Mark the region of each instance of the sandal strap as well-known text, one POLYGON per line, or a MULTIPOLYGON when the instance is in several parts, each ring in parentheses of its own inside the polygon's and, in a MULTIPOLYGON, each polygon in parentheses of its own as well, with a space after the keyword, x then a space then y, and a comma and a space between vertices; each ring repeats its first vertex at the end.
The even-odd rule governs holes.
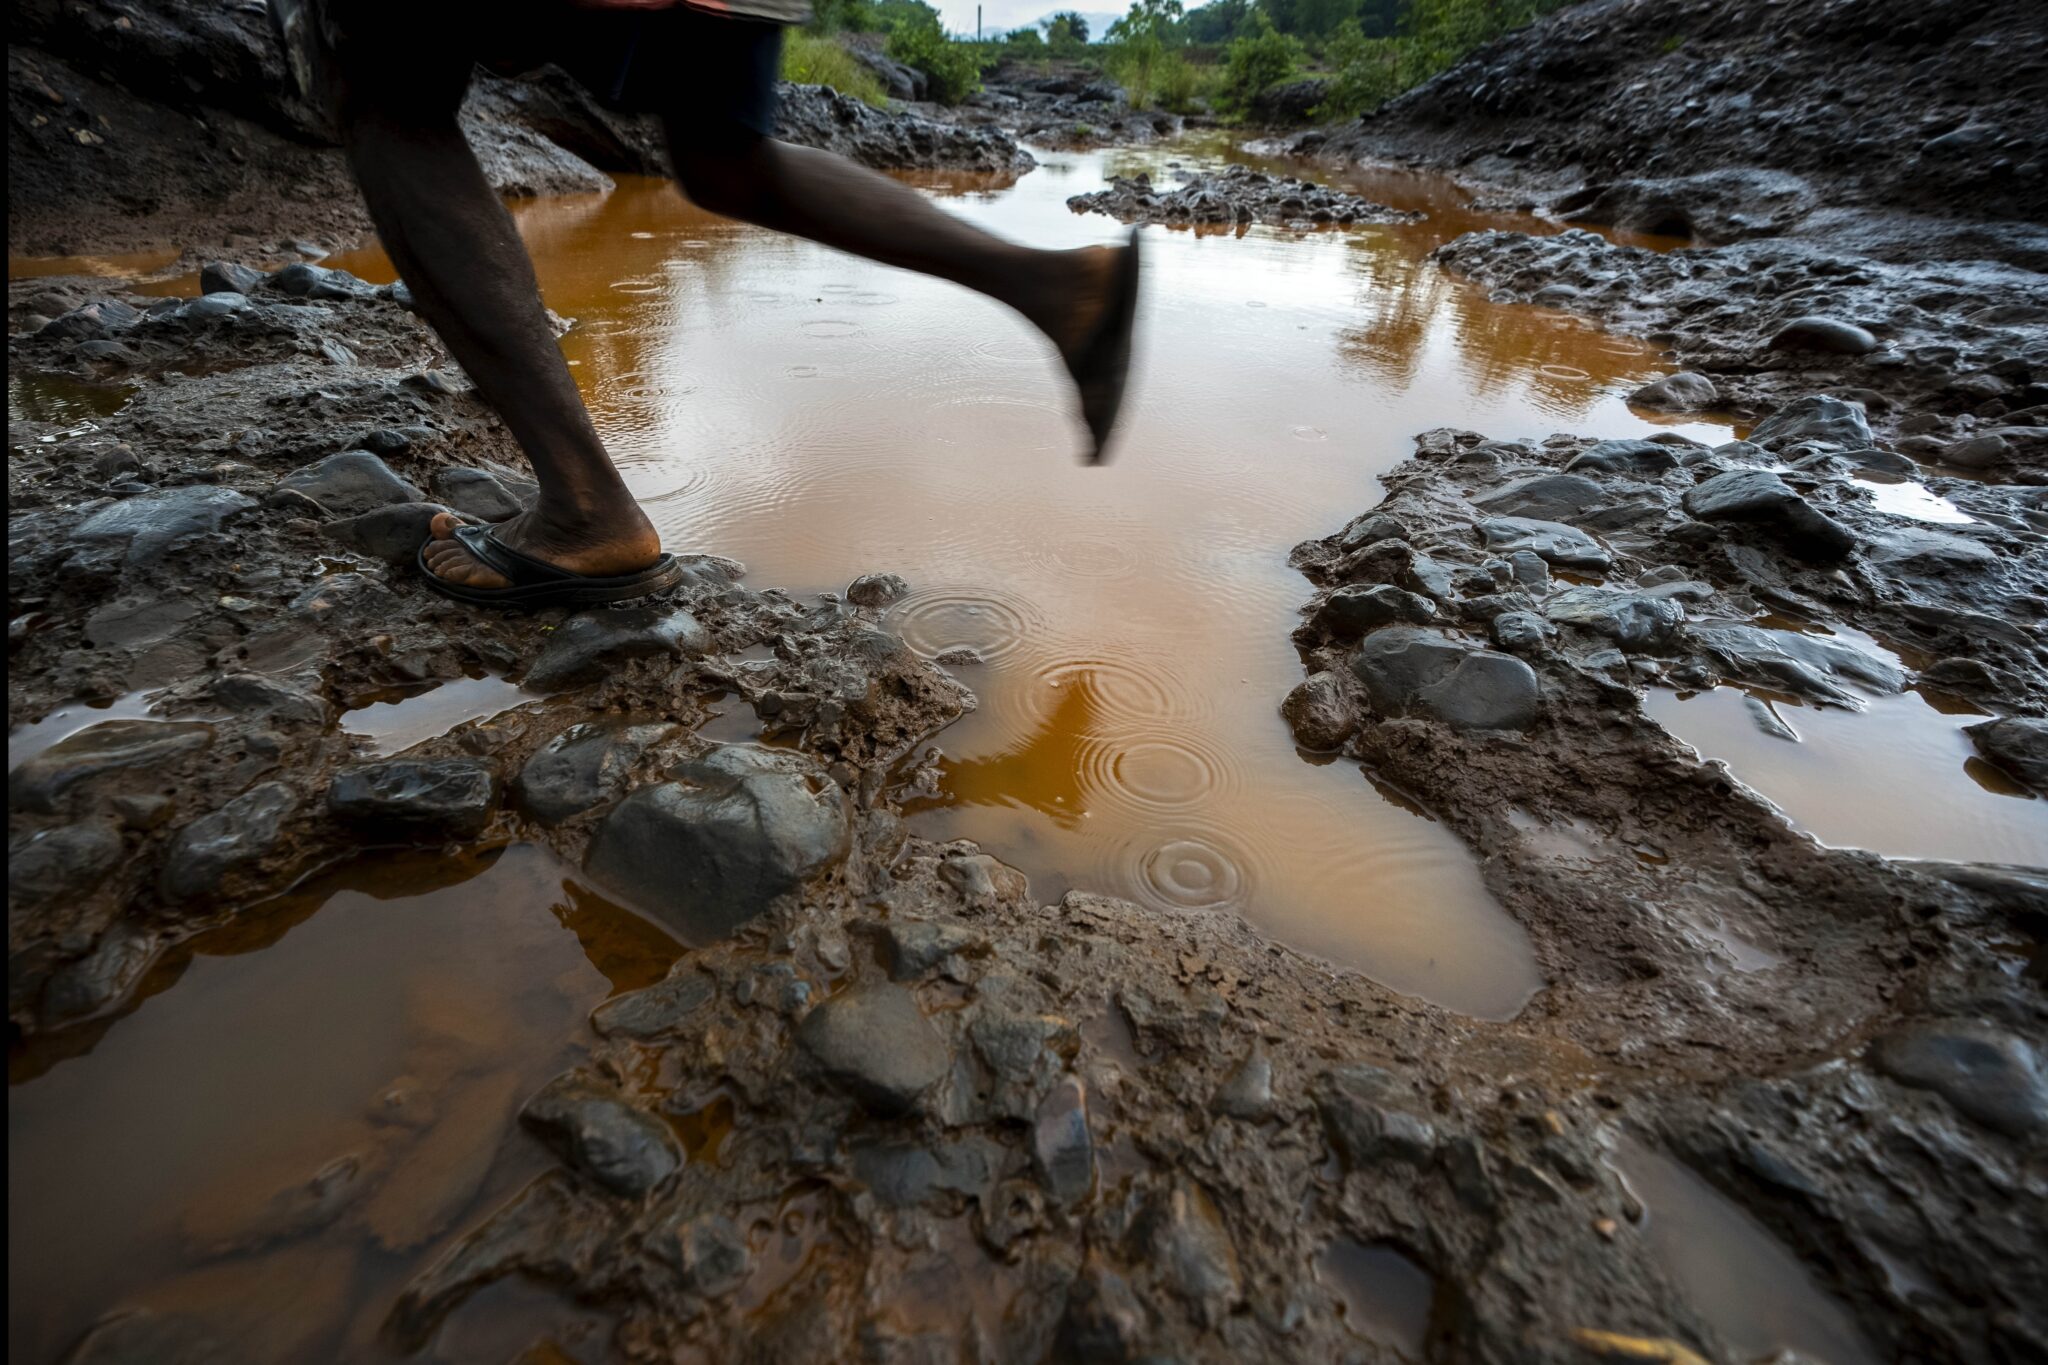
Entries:
POLYGON ((521 552, 500 540, 495 526, 464 525, 454 529, 454 538, 477 560, 503 576, 515 587, 575 579, 581 576, 521 552))

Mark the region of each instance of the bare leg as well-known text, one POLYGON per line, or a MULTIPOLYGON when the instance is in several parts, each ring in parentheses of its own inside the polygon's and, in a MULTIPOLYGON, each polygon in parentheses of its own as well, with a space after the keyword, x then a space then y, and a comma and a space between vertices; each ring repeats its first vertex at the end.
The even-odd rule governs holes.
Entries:
POLYGON ((776 141, 731 125, 709 130, 671 119, 667 131, 672 161, 684 192, 699 205, 719 214, 803 237, 874 260, 951 280, 1009 305, 1051 338, 1071 371, 1088 346, 1112 296, 1121 250, 1099 246, 1065 251, 1034 249, 1006 242, 940 210, 907 186, 828 153, 776 141))
MULTIPOLYGON (((660 553, 659 536, 631 497, 602 445, 549 326, 529 259, 509 216, 490 187, 456 122, 454 101, 423 102, 390 93, 391 82, 364 80, 339 100, 347 150, 381 240, 414 295, 418 307, 489 403, 500 413, 532 464, 540 487, 537 503, 498 532, 510 545, 568 569, 591 574, 623 574, 649 565, 660 553)), ((440 577, 481 587, 503 586, 506 581, 447 538, 452 526, 438 521, 425 559, 440 577)))

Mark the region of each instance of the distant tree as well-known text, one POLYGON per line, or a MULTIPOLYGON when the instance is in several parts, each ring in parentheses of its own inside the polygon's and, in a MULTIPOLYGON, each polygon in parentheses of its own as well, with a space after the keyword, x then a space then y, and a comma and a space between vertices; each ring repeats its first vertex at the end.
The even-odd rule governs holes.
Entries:
POLYGON ((1091 34, 1087 20, 1076 11, 1058 12, 1042 23, 1048 44, 1056 48, 1086 45, 1091 34))
POLYGON ((1238 33, 1252 7, 1249 0, 1212 0, 1207 4, 1187 12, 1181 24, 1182 34, 1189 43, 1216 44, 1228 42, 1238 33))

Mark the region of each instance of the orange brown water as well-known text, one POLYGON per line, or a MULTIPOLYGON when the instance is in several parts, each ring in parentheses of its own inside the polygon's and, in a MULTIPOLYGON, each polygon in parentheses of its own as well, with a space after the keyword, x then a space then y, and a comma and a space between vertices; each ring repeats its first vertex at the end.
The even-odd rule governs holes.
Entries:
MULTIPOLYGON (((1006 310, 959 288, 704 215, 659 182, 514 207, 551 308, 577 320, 563 344, 608 444, 671 547, 734 555, 759 583, 825 590, 872 569, 901 572, 915 589, 890 621, 921 652, 973 647, 986 662, 960 670, 982 708, 940 736, 946 797, 915 819, 931 835, 975 838, 1033 875, 1043 895, 1073 884, 1154 904, 1242 912, 1268 934, 1462 1011, 1504 1018, 1539 984, 1527 939, 1484 892, 1471 857, 1445 830, 1377 796, 1350 764, 1305 765, 1276 711, 1301 669, 1287 636, 1308 586, 1284 562, 1292 543, 1331 531, 1378 499, 1375 476, 1409 454, 1414 432, 1449 423, 1506 435, 1568 430, 1620 435, 1647 429, 1617 396, 1661 369, 1652 352, 1553 312, 1495 305, 1423 260, 1433 245, 1471 227, 1535 224, 1471 211, 1441 179, 1380 176, 1362 190, 1433 214, 1426 224, 1300 235, 1255 228, 1241 236, 1147 231, 1150 278, 1127 422, 1108 468, 1078 466, 1078 433, 1047 345, 1006 310)), ((930 190, 942 207, 1012 238, 1052 247, 1116 240, 1120 226, 1068 211, 1065 196, 1142 168, 1161 181, 1207 152, 1056 154, 1011 188, 930 190)), ((391 266, 369 250, 331 263, 383 280, 391 266)))
MULTIPOLYGON (((399 1287, 462 1231, 548 1164, 511 1121, 519 1102, 581 1054, 587 1012, 612 993, 658 981, 682 950, 646 922, 571 884, 551 854, 517 846, 495 857, 371 856, 199 939, 151 975, 132 1014, 11 1057, 9 1120, 9 1345, 16 1360, 54 1361, 99 1313, 122 1304, 201 1314, 252 1362, 379 1358, 375 1335, 399 1287), (327 1223, 264 1244, 247 1232, 266 1200, 322 1171, 362 1174, 363 1192, 327 1223)), ((521 1300, 521 1336, 489 1359, 507 1359, 560 1309, 545 1295, 521 1300)), ((509 1335, 482 1331, 480 1300, 450 1324, 455 1339, 509 1335)))

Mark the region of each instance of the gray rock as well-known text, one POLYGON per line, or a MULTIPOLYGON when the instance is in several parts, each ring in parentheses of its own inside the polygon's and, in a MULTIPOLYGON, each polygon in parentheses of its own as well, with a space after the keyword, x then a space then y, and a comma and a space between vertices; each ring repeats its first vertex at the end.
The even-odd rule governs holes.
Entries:
POLYGON ((2043 796, 2048 796, 2048 720, 2028 717, 2006 717, 1966 727, 1965 732, 1985 758, 2043 796))
POLYGON ((1110 1365, 1137 1361, 1151 1326, 1148 1314, 1124 1277, 1096 1259, 1089 1259, 1067 1289, 1051 1359, 1083 1365, 1110 1365))
POLYGON ((956 956, 985 952, 988 945, 983 935, 964 926, 931 920, 890 920, 882 926, 880 937, 883 960, 891 979, 898 982, 914 980, 956 956))
POLYGON ((1742 699, 1745 709, 1759 730, 1770 737, 1791 742, 1799 742, 1799 736, 1772 708, 1765 700, 1745 692, 1742 699))
POLYGON ((904 579, 894 573, 875 573, 861 576, 852 582, 845 591, 847 600, 858 606, 877 608, 891 605, 908 594, 910 586, 904 579))
POLYGON ((622 1197, 639 1199, 668 1179, 684 1163, 683 1151, 667 1124, 627 1101, 615 1087, 588 1073, 573 1071, 556 1078, 529 1100, 520 1112, 520 1121, 566 1164, 622 1197))
POLYGON ((543 824, 557 825, 616 796, 647 749, 677 733, 677 727, 669 723, 629 724, 615 721, 577 724, 560 733, 531 756, 514 781, 516 803, 543 824))
POLYGON ((1528 518, 1549 522, 1572 522, 1590 510, 1611 501, 1611 495, 1603 485, 1582 474, 1550 473, 1522 479, 1474 500, 1476 506, 1497 516, 1528 518))
POLYGON ((1688 627, 1687 638, 1729 678, 1774 685, 1814 700, 1849 706, 1861 705, 1858 696, 1843 685, 1846 679, 1879 694, 1894 694, 1904 689, 1905 676, 1895 665, 1852 646, 1824 637, 1733 623, 1715 623, 1688 627))
POLYGON ((54 813, 63 794, 79 783, 112 772, 156 768, 211 745, 215 733, 211 724, 138 719, 105 721, 68 736, 12 770, 8 779, 10 805, 41 813, 54 813))
POLYGON ((687 943, 701 945, 723 937, 766 910, 773 900, 844 857, 849 845, 849 819, 843 793, 800 755, 732 744, 677 768, 677 781, 639 788, 611 810, 599 828, 589 854, 588 871, 600 883, 661 920, 687 943))
POLYGON ((344 819, 404 829, 475 835, 488 823, 496 796, 496 777, 488 765, 477 760, 452 758, 429 760, 400 759, 353 765, 338 771, 328 789, 327 804, 331 812, 344 819))
POLYGON ((1492 638, 1501 648, 1516 654, 1534 654, 1546 649, 1555 635, 1555 628, 1542 616, 1532 611, 1511 611, 1495 616, 1490 624, 1492 638))
POLYGON ((1687 490, 1682 500, 1686 511, 1703 522, 1734 521, 1758 524, 1768 528, 1791 552, 1803 558, 1822 560, 1840 559, 1853 551, 1857 542, 1853 532, 1816 509, 1778 475, 1764 470, 1742 469, 1715 475, 1687 490))
POLYGON ((374 287, 345 271, 300 262, 285 266, 268 277, 267 286, 291 297, 322 299, 346 299, 374 295, 374 287))
POLYGON ((450 508, 482 522, 495 523, 508 520, 524 511, 532 496, 531 485, 519 490, 490 470, 462 467, 439 469, 432 477, 431 486, 436 497, 450 508))
POLYGON ((252 307, 251 302, 240 292, 227 291, 204 294, 185 303, 176 313, 178 320, 189 325, 195 325, 246 312, 252 307))
POLYGON ((2004 462, 2011 453, 2010 443, 1998 432, 1988 432, 1965 437, 1949 443, 1940 449, 1941 462, 1960 468, 1975 470, 1988 468, 2004 462))
POLYGON ((715 1298, 723 1296, 738 1288, 746 1278, 751 1264, 750 1253, 743 1235, 730 1219, 720 1214, 705 1214, 684 1223, 676 1229, 673 1248, 683 1287, 693 1293, 715 1298))
POLYGON ((215 890, 223 876, 262 858, 278 843, 284 821, 298 806, 298 796, 284 783, 271 782, 254 787, 218 809, 186 825, 173 837, 159 879, 159 889, 167 901, 180 902, 215 890))
POLYGON ((424 502, 424 495, 416 486, 396 475, 382 459, 365 449, 339 452, 289 472, 277 486, 312 498, 334 515, 343 517, 354 516, 392 504, 424 502))
POLYGON ((193 539, 219 530, 230 519, 257 506, 254 500, 231 489, 196 485, 140 494, 115 503, 93 514, 69 534, 72 541, 87 544, 124 544, 126 563, 132 568, 149 568, 193 539))
POLYGON ((1634 651, 1658 646, 1668 641, 1676 627, 1687 618, 1681 603, 1630 590, 1587 586, 1569 589, 1544 604, 1544 615, 1554 623, 1608 637, 1625 650, 1634 651))
POLYGON ((1386 1162, 1427 1163, 1438 1144, 1432 1123, 1400 1106, 1393 1077, 1379 1068, 1361 1064, 1333 1070, 1320 1078, 1313 1097, 1330 1143, 1347 1171, 1367 1169, 1386 1162))
POLYGON ((53 318, 36 331, 36 335, 57 340, 85 340, 105 338, 110 332, 127 328, 140 321, 143 315, 139 310, 115 299, 99 299, 87 303, 53 318))
POLYGON ((1478 649, 1417 627, 1388 627, 1367 637, 1351 664, 1378 712, 1398 716, 1417 712, 1440 719, 1460 729, 1523 728, 1534 719, 1541 691, 1529 665, 1508 655, 1478 649))
POLYGON ((1154 1264, 1161 1269, 1165 1282, 1212 1328, 1242 1300, 1241 1268, 1231 1237, 1211 1198, 1190 1178, 1184 1175, 1175 1178, 1172 1187, 1152 1201, 1140 1218, 1139 1235, 1154 1264))
POLYGON ((1998 554, 1988 546, 1966 535, 1919 525, 1893 527, 1874 535, 1865 547, 1865 559, 1871 566, 1894 573, 1942 573, 1955 570, 1991 570, 1998 562, 1998 554))
POLYGON ((1697 372, 1682 371, 1644 385, 1628 395, 1628 402, 1661 411, 1690 412, 1712 409, 1721 402, 1721 395, 1711 379, 1697 372))
POLYGON ((419 549, 430 539, 434 517, 452 510, 438 503, 412 502, 383 506, 356 516, 328 522, 321 530, 325 536, 355 551, 394 565, 409 566, 416 563, 419 549))
POLYGON ((895 985, 872 984, 853 987, 823 1002, 805 1017, 798 1029, 798 1041, 820 1066, 828 1079, 878 1116, 889 1117, 906 1113, 951 1070, 951 1052, 942 1036, 923 1015, 910 991, 895 985))
POLYGON ((64 965, 50 977, 43 990, 39 1019, 45 1027, 54 1028, 101 1013, 126 997, 154 961, 159 947, 156 936, 140 926, 123 920, 105 931, 87 954, 64 965))
POLYGON ((325 726, 333 710, 324 698, 279 682, 257 673, 227 674, 216 681, 212 689, 213 700, 238 713, 260 715, 279 722, 325 726))
POLYGON ((711 977, 694 966, 679 967, 670 977, 654 985, 614 997, 595 1009, 589 1018, 594 1029, 603 1036, 623 1036, 635 1039, 649 1039, 672 1033, 690 1022, 716 998, 716 987, 711 977))
POLYGON ((1032 1131, 1032 1152, 1039 1178, 1055 1206, 1070 1206, 1084 1200, 1093 1190, 1095 1175, 1094 1151, 1088 1120, 1085 1085, 1071 1074, 1058 1081, 1037 1108, 1032 1131))
POLYGON ((1654 475, 1679 466, 1678 454, 1665 443, 1646 440, 1609 440, 1599 442, 1572 458, 1564 467, 1567 472, 1586 470, 1635 475, 1654 475))
POLYGON ((1356 722, 1344 697, 1338 678, 1327 672, 1316 672, 1292 689, 1282 703, 1281 712, 1299 745, 1316 753, 1338 749, 1356 729, 1356 722))
POLYGON ((1919 466, 1908 457, 1893 452, 1871 447, 1864 449, 1814 453, 1791 461, 1791 467, 1795 469, 1824 469, 1828 460, 1840 460, 1854 468, 1884 475, 1911 478, 1918 473, 1919 466))
POLYGON ((1539 595, 1547 592, 1552 584, 1548 563, 1532 550, 1515 550, 1508 555, 1512 576, 1515 582, 1531 593, 1539 595))
POLYGON ((1478 528, 1487 550, 1505 554, 1520 550, 1529 550, 1554 566, 1604 571, 1612 566, 1612 557, 1600 543, 1584 532, 1558 522, 1525 517, 1493 517, 1480 522, 1478 528))
POLYGON ((535 691, 553 691, 595 683, 619 663, 638 658, 699 656, 709 649, 709 637, 692 614, 681 608, 644 605, 586 611, 571 617, 555 630, 525 677, 523 685, 535 691))
POLYGON ((201 269, 199 279, 202 295, 222 293, 248 294, 260 285, 266 277, 261 271, 241 264, 218 261, 205 263, 201 269))
POLYGON ((1271 1116, 1275 1107, 1272 1086, 1273 1077, 1271 1060, 1262 1042, 1255 1041, 1246 1056, 1226 1079, 1213 1098, 1210 1107, 1214 1112, 1248 1121, 1259 1121, 1271 1116))
POLYGON ((1795 318, 1778 330, 1769 341, 1767 349, 1812 351, 1849 356, 1862 356, 1879 348, 1877 337, 1865 329, 1836 319, 1817 316, 1795 318))
POLYGON ((124 845, 119 830, 105 821, 91 821, 30 833, 9 841, 7 871, 9 904, 22 909, 89 896, 121 860, 124 845))
POLYGON ((1977 1024, 1919 1024, 1877 1040, 1872 1057, 1878 1069, 1901 1084, 1935 1091, 1968 1118, 2013 1138, 2030 1138, 2048 1129, 2048 1082, 2034 1048, 2021 1039, 1977 1024))
POLYGON ((1824 443, 1843 449, 1863 449, 1874 443, 1862 405, 1823 395, 1807 395, 1784 405, 1753 429, 1748 439, 1750 443, 1772 450, 1802 442, 1824 443))
POLYGON ((1325 599, 1314 618, 1317 627, 1341 638, 1355 637, 1383 625, 1395 623, 1426 624, 1438 614, 1435 604, 1429 598, 1389 584, 1375 584, 1367 586, 1352 585, 1338 588, 1325 599))

